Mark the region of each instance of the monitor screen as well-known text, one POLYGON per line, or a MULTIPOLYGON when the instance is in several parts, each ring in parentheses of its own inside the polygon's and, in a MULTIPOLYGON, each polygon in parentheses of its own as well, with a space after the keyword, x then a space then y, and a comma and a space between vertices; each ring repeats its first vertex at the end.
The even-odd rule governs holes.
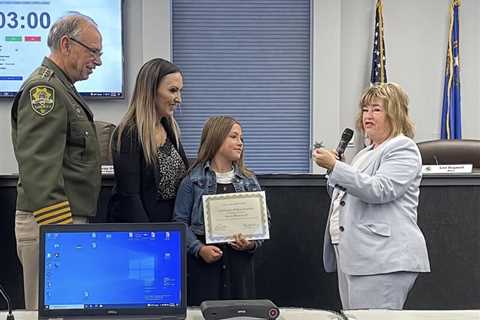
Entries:
POLYGON ((75 85, 80 94, 87 97, 120 98, 124 96, 122 21, 122 0, 41 0, 35 1, 12 0, 8 1, 0 1, 0 97, 14 97, 24 80, 40 65, 44 56, 48 56, 50 51, 47 45, 47 39, 50 28, 57 19, 71 11, 76 11, 91 17, 95 20, 102 35, 103 43, 102 65, 95 70, 86 81, 78 81, 75 85))
POLYGON ((168 307, 179 307, 182 303, 182 236, 180 231, 157 228, 149 230, 112 231, 52 231, 44 233, 43 268, 43 308, 52 310, 67 309, 113 310, 124 309, 142 309, 168 307))

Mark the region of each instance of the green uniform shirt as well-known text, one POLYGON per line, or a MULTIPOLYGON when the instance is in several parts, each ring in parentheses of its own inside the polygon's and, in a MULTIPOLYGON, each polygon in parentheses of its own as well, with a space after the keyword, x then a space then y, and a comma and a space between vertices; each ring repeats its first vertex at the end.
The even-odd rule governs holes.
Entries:
POLYGON ((95 216, 101 182, 100 155, 92 112, 66 75, 52 60, 45 58, 42 63, 23 84, 13 103, 11 113, 13 146, 19 169, 19 176, 17 188, 17 210, 32 212, 39 224, 62 223, 71 223, 71 216, 95 216))

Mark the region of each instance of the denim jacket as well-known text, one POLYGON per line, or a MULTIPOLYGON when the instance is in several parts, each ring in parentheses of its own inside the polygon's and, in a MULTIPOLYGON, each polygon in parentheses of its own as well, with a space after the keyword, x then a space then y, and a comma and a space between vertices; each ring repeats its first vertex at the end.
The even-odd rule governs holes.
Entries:
MULTIPOLYGON (((205 235, 203 205, 202 196, 216 194, 217 185, 216 176, 209 161, 204 164, 200 164, 193 168, 189 175, 186 176, 181 183, 178 190, 175 203, 174 216, 174 221, 183 222, 188 226, 187 231, 187 251, 198 258, 198 253, 203 244, 196 235, 205 235)), ((235 175, 233 181, 233 186, 236 192, 261 191, 261 188, 255 176, 248 177, 242 174, 236 165, 234 171, 235 175)), ((263 240, 255 240, 255 249, 262 244, 263 240)), ((270 214, 268 213, 269 225, 270 223, 270 214)))

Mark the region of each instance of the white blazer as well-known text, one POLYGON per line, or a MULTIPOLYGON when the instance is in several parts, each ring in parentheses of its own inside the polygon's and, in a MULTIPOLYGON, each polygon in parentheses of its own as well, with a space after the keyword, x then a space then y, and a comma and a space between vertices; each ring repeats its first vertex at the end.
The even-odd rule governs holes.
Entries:
MULTIPOLYGON (((364 161, 356 169, 338 160, 328 177, 328 185, 332 186, 332 200, 340 190, 346 191, 341 203, 339 222, 341 233, 338 251, 341 271, 350 275, 367 275, 389 273, 398 271, 429 272, 430 268, 425 239, 417 224, 417 210, 421 177, 421 156, 415 142, 401 134, 385 142, 376 148, 368 147, 359 152, 352 161, 366 156, 369 161, 364 161)), ((324 239, 324 265, 327 272, 336 271, 336 260, 333 246, 330 239, 329 224, 332 207, 330 212, 324 239)))

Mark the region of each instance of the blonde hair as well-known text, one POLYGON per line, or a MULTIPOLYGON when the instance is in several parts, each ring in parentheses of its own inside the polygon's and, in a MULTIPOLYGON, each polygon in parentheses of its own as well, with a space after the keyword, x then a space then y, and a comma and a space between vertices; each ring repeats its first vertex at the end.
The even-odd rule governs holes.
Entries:
MULTIPOLYGON (((221 147, 223 143, 228 136, 234 124, 238 124, 240 127, 240 123, 232 117, 228 116, 213 116, 206 121, 203 128, 197 159, 191 167, 191 169, 200 164, 202 164, 212 160, 221 147)), ((244 163, 244 152, 245 148, 243 148, 240 159, 234 162, 238 167, 241 173, 246 176, 252 176, 253 172, 246 167, 244 163)))
POLYGON ((372 103, 375 98, 380 99, 383 101, 386 118, 390 126, 391 130, 389 137, 394 137, 400 134, 413 138, 415 129, 413 122, 410 118, 408 112, 408 108, 409 98, 405 91, 396 83, 388 82, 390 83, 377 83, 366 89, 361 96, 359 106, 359 112, 356 121, 356 128, 364 134, 363 121, 362 122, 363 116, 362 108, 372 103))
MULTIPOLYGON (((155 138, 155 128, 158 124, 160 117, 157 110, 158 93, 158 88, 162 79, 167 75, 173 73, 181 73, 181 70, 175 65, 161 58, 156 58, 145 63, 140 70, 137 76, 133 95, 126 113, 121 120, 115 132, 117 150, 121 150, 121 140, 125 130, 130 134, 135 127, 138 132, 138 138, 143 150, 145 161, 149 164, 154 164, 156 155, 157 146, 155 138)), ((173 116, 166 117, 167 125, 170 126, 174 134, 175 143, 178 147, 180 133, 178 125, 173 116)))

